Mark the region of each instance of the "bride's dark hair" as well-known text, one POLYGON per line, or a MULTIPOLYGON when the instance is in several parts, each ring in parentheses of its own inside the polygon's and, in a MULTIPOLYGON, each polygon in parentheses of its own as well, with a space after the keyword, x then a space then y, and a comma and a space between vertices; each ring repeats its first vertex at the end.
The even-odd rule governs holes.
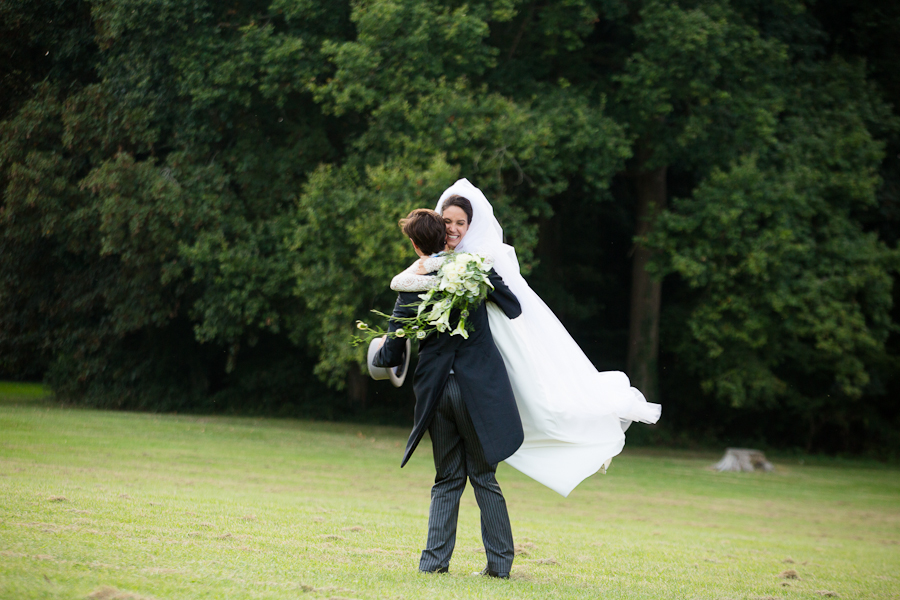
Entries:
POLYGON ((473 211, 471 203, 467 198, 459 195, 453 195, 444 200, 441 206, 441 213, 449 206, 457 206, 465 212, 467 216, 468 224, 472 224, 473 215, 473 211))

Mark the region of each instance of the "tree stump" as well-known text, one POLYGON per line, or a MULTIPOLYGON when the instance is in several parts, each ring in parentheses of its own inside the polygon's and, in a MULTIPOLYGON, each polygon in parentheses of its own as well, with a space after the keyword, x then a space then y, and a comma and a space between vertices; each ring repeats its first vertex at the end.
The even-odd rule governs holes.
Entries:
POLYGON ((738 448, 728 448, 722 459, 712 467, 718 471, 727 471, 750 472, 757 470, 761 470, 767 472, 774 470, 774 466, 766 459, 763 452, 754 449, 738 448))

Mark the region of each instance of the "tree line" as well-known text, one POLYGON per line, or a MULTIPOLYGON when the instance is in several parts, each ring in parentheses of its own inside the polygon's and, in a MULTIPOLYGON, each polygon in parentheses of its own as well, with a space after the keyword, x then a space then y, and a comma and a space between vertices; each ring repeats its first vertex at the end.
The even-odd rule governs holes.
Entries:
POLYGON ((6 378, 44 378, 62 399, 99 406, 161 410, 227 411, 407 419, 411 393, 367 384, 361 350, 348 345, 354 321, 393 304, 388 281, 414 258, 395 223, 413 207, 432 206, 443 189, 463 175, 485 190, 528 278, 600 369, 623 369, 650 398, 665 404, 663 422, 651 437, 678 442, 731 441, 844 452, 900 450, 896 297, 900 123, 894 103, 900 95, 900 9, 874 0, 698 0, 438 1, 205 0, 6 0, 0 8, 0 371, 6 378))

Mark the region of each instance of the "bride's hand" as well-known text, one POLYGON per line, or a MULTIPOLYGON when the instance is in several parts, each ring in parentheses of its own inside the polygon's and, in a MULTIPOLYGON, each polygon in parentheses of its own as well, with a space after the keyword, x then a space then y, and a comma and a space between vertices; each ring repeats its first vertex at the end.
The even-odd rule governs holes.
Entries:
POLYGON ((422 257, 416 262, 416 266, 415 273, 418 275, 423 275, 427 274, 424 263, 425 259, 426 258, 422 257))

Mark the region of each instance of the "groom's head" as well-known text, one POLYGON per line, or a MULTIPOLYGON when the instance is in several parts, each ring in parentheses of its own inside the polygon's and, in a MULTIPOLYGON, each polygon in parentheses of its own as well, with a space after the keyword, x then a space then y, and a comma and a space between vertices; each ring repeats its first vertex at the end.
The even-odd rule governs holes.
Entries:
POLYGON ((401 219, 399 224, 404 234, 409 237, 417 251, 421 255, 431 255, 444 250, 446 235, 446 229, 442 217, 434 211, 427 209, 414 209, 405 219, 401 219))

